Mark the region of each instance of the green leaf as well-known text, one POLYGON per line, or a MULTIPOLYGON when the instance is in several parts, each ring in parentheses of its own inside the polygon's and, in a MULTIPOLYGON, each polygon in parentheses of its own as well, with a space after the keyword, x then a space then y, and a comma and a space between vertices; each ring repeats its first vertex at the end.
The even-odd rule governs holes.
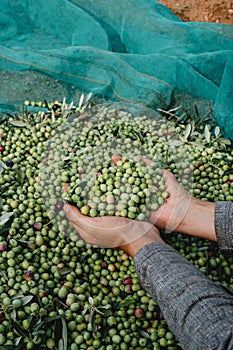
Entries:
POLYGON ((134 302, 134 299, 130 298, 132 299, 128 298, 130 299, 127 299, 120 301, 120 305, 119 303, 120 308, 128 306, 134 302))
POLYGON ((94 312, 94 310, 92 309, 89 314, 88 319, 89 323, 92 323, 94 312))
POLYGON ((216 125, 214 132, 215 132, 215 136, 216 138, 219 137, 220 133, 220 128, 217 126, 216 125))
POLYGON ((218 138, 218 140, 217 141, 225 145, 229 145, 229 147, 232 143, 230 139, 224 138, 218 138))
POLYGON ((52 123, 56 122, 55 121, 55 114, 53 108, 51 111, 51 115, 52 123))
POLYGON ((58 346, 58 350, 64 350, 64 343, 62 337, 60 340, 59 338, 58 346))
POLYGON ((16 322, 17 314, 15 309, 13 308, 11 312, 10 313, 10 318, 15 322, 16 322))
POLYGON ((104 317, 107 317, 112 315, 112 310, 110 309, 104 309, 101 307, 99 307, 98 310, 102 312, 104 315, 104 317))
POLYGON ((64 318, 61 319, 62 325, 62 337, 64 346, 64 350, 67 350, 68 341, 68 337, 67 328, 66 322, 64 318))
POLYGON ((83 106, 84 98, 84 94, 81 94, 81 96, 79 100, 79 108, 81 108, 82 104, 83 106))
POLYGON ((139 334, 146 338, 150 338, 150 335, 145 331, 141 329, 139 329, 139 334))
POLYGON ((10 124, 17 127, 24 127, 29 125, 30 124, 24 121, 16 120, 9 120, 9 124, 10 124))
POLYGON ((7 169, 8 168, 6 164, 2 161, 0 159, 0 173, 2 173, 4 169, 7 169))
POLYGON ((90 295, 88 298, 88 301, 90 305, 94 305, 94 300, 90 295))
POLYGON ((36 331, 43 327, 46 324, 54 321, 57 320, 61 319, 64 316, 60 315, 55 315, 57 316, 50 316, 38 324, 34 329, 34 331, 36 331))
POLYGON ((21 341, 22 343, 23 337, 24 336, 21 336, 15 339, 15 344, 16 346, 20 345, 21 341))
POLYGON ((226 170, 223 175, 226 175, 233 174, 233 169, 228 169, 230 170, 226 170))
POLYGON ((92 320, 91 324, 92 326, 92 330, 95 338, 98 328, 97 324, 93 321, 95 320, 92 320))
POLYGON ((209 126, 207 123, 205 126, 204 133, 206 141, 209 143, 210 141, 211 134, 209 130, 209 126))
POLYGON ((39 335, 44 335, 46 331, 44 330, 39 330, 35 331, 33 330, 32 334, 35 338, 36 337, 39 335))
POLYGON ((16 333, 18 333, 24 337, 25 337, 27 336, 27 332, 23 330, 21 326, 16 322, 12 321, 12 328, 18 332, 16 333))
POLYGON ((27 305, 29 302, 30 304, 30 301, 35 297, 32 295, 27 295, 29 296, 25 296, 21 299, 22 303, 22 306, 27 305))
POLYGON ((59 271, 62 276, 68 274, 72 271, 72 269, 67 267, 63 267, 59 269, 59 271))
POLYGON ((92 96, 92 92, 88 94, 87 94, 85 98, 85 104, 90 100, 92 96))
POLYGON ((4 214, 0 217, 0 225, 4 225, 10 218, 14 213, 15 212, 8 212, 4 214))
POLYGON ((198 250, 199 251, 205 251, 209 249, 209 246, 201 246, 203 247, 199 247, 198 250))

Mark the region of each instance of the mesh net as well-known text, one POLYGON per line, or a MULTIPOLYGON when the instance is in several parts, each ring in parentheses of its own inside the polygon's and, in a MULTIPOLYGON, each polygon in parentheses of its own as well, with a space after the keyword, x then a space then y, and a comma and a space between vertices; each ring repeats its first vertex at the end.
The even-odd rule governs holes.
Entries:
POLYGON ((125 102, 155 109, 160 108, 165 110, 181 104, 183 110, 192 114, 196 108, 202 114, 208 114, 215 118, 225 136, 233 138, 233 27, 229 25, 193 22, 183 22, 164 6, 154 0, 97 0, 51 0, 47 2, 40 0, 34 2, 27 0, 0 0, 1 11, 0 24, 0 111, 16 111, 25 99, 46 100, 60 99, 65 96, 71 100, 76 100, 82 91, 102 98, 125 102))

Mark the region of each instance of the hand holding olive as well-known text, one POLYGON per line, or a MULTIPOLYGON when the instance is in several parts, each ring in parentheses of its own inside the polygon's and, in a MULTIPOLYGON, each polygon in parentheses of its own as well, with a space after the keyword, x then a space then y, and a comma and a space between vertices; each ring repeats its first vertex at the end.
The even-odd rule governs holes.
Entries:
POLYGON ((183 188, 176 179, 174 175, 170 172, 164 169, 163 171, 163 175, 165 179, 166 188, 169 193, 169 196, 164 204, 155 211, 151 211, 150 222, 156 225, 160 229, 170 232, 175 230, 179 231, 179 227, 180 227, 185 216, 189 208, 192 198, 191 194, 184 190, 183 188))
POLYGON ((139 249, 146 244, 154 242, 163 242, 157 229, 148 222, 141 222, 125 218, 113 216, 97 217, 91 218, 81 213, 78 208, 72 205, 66 205, 64 207, 67 217, 86 243, 101 246, 99 247, 121 248, 133 256, 136 252, 139 249))

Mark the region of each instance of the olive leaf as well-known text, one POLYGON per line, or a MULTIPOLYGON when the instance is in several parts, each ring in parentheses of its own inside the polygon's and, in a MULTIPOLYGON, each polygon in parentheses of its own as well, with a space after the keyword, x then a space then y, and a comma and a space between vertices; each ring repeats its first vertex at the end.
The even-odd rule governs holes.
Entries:
POLYGON ((16 322, 17 316, 16 310, 13 308, 10 313, 10 316, 13 321, 16 322))
POLYGON ((228 169, 230 170, 226 170, 223 175, 228 175, 233 174, 233 169, 228 169))
POLYGON ((13 328, 18 334, 23 336, 24 337, 28 336, 27 335, 26 331, 24 331, 24 330, 18 323, 13 320, 12 322, 12 326, 13 328))
POLYGON ((204 133, 206 141, 209 143, 210 141, 211 134, 209 129, 209 125, 207 124, 206 124, 204 129, 204 133))
POLYGON ((91 99, 92 95, 92 92, 90 92, 90 93, 86 95, 84 103, 87 104, 87 102, 91 99))
POLYGON ((225 145, 229 145, 229 147, 232 143, 230 139, 224 138, 220 137, 222 138, 218 138, 217 140, 220 144, 221 143, 225 145))
POLYGON ((89 301, 90 305, 94 305, 94 300, 90 295, 88 298, 88 303, 89 301))
POLYGON ((138 331, 140 335, 141 335, 146 338, 150 338, 150 335, 145 331, 141 329, 138 330, 138 331))
POLYGON ((127 307, 128 306, 134 302, 134 299, 132 298, 128 298, 123 300, 118 300, 113 307, 113 308, 115 311, 118 310, 123 307, 127 307))
POLYGON ((59 269, 59 271, 61 275, 65 275, 71 272, 72 270, 72 269, 67 267, 63 267, 59 269))
POLYGON ((4 169, 7 169, 8 168, 6 164, 1 160, 0 161, 0 173, 2 173, 4 169))
POLYGON ((94 337, 97 335, 98 326, 97 325, 94 321, 95 320, 92 320, 91 325, 92 325, 92 329, 94 337))
POLYGON ((21 345, 19 344, 22 343, 23 337, 23 336, 21 336, 15 339, 15 346, 21 345))
POLYGON ((37 324, 37 325, 34 329, 34 331, 36 331, 43 327, 46 324, 54 321, 57 320, 61 319, 64 316, 60 315, 55 315, 57 316, 50 316, 48 317, 44 320, 37 324))
POLYGON ((192 126, 190 122, 188 125, 187 123, 184 134, 184 139, 187 140, 190 135, 192 128, 192 126))
POLYGON ((24 121, 16 120, 9 120, 9 124, 10 124, 17 127, 24 127, 29 125, 30 124, 24 121))
POLYGON ((43 335, 47 332, 44 330, 40 330, 34 331, 33 329, 32 334, 34 337, 35 338, 39 335, 43 335))
POLYGON ((62 334, 63 346, 63 350, 67 350, 68 338, 67 328, 65 319, 63 318, 61 319, 62 327, 62 334))
POLYGON ((82 93, 80 98, 79 101, 79 108, 81 108, 83 104, 84 100, 84 94, 82 93))
POLYGON ((110 306, 100 306, 99 308, 98 306, 98 311, 102 313, 104 317, 108 317, 108 316, 112 315, 112 310, 108 308, 110 308, 110 306))
POLYGON ((94 309, 93 309, 91 310, 90 311, 90 312, 88 316, 88 319, 89 323, 92 323, 94 314, 94 309))
POLYGON ((218 138, 220 134, 220 128, 217 126, 216 126, 214 131, 215 133, 215 137, 218 138))
POLYGON ((55 121, 55 114, 53 108, 51 111, 51 115, 52 123, 56 122, 55 121))
POLYGON ((58 346, 58 350, 64 350, 64 343, 62 337, 60 340, 59 338, 58 346))
POLYGON ((4 225, 10 218, 14 213, 15 212, 8 212, 6 213, 1 216, 0 217, 0 225, 4 225))
POLYGON ((20 295, 16 294, 18 295, 14 295, 14 297, 12 297, 12 301, 14 299, 19 299, 20 297, 22 305, 20 306, 24 306, 28 304, 34 297, 33 295, 23 296, 24 295, 20 295))

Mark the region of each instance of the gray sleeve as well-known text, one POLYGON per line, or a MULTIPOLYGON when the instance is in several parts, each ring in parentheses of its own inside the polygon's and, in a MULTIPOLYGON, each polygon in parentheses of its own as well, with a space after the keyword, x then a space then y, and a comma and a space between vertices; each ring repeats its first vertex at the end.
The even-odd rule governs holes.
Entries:
POLYGON ((223 289, 215 284, 184 258, 174 249, 164 243, 153 243, 144 247, 138 251, 134 259, 136 270, 143 287, 159 305, 168 324, 180 342, 184 350, 233 350, 233 296, 229 294, 223 289))
POLYGON ((220 250, 224 253, 228 254, 233 255, 233 203, 231 202, 218 202, 216 203, 215 214, 215 229, 220 250))

